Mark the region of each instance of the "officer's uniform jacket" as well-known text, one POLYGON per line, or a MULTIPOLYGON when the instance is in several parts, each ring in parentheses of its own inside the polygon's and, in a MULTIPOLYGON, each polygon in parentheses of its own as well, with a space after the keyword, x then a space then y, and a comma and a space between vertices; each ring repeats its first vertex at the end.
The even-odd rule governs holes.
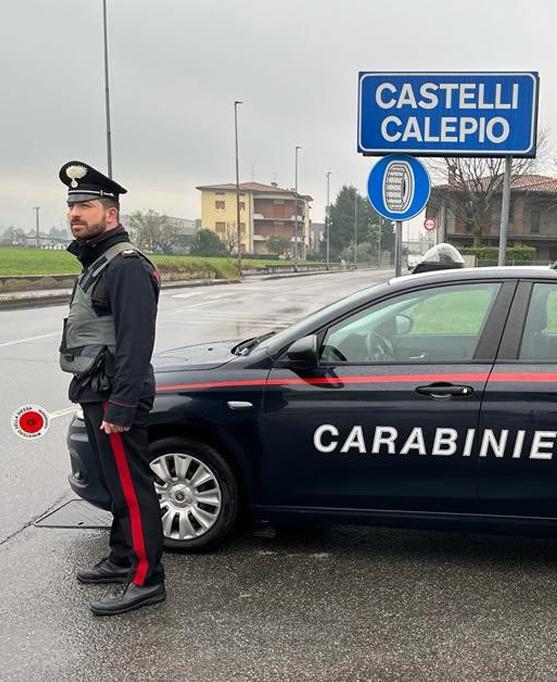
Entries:
POLYGON ((80 260, 83 270, 74 287, 61 345, 61 365, 64 359, 64 352, 69 353, 66 357, 76 362, 71 353, 77 337, 86 343, 86 354, 93 355, 104 345, 104 351, 98 364, 88 376, 77 373, 80 369, 77 364, 69 390, 69 397, 72 402, 86 403, 108 400, 105 421, 126 426, 133 423, 138 399, 154 394, 155 385, 153 371, 150 361, 154 344, 157 307, 160 288, 160 278, 154 264, 129 243, 129 235, 121 225, 85 243, 74 240, 66 249, 80 260), (102 256, 106 253, 110 258, 107 264, 102 256), (72 317, 80 321, 79 325, 72 324, 72 317), (72 334, 77 327, 80 334, 72 334))

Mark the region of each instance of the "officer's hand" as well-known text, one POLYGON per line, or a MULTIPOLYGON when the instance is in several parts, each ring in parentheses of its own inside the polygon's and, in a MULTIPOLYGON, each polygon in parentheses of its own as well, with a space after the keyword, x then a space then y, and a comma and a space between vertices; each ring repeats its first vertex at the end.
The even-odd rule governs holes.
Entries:
POLYGON ((107 422, 103 420, 99 429, 102 430, 107 434, 116 433, 125 431, 129 431, 130 426, 124 426, 107 422))

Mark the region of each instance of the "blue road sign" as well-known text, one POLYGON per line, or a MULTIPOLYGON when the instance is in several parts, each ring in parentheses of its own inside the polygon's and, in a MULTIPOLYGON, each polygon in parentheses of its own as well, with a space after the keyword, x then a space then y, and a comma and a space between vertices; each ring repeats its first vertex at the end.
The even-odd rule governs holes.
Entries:
POLYGON ((368 181, 368 197, 373 208, 381 215, 390 220, 402 221, 410 219, 421 212, 425 207, 429 198, 431 185, 428 171, 419 160, 405 154, 393 154, 383 158, 376 163, 371 170, 368 181))
POLYGON ((359 72, 358 151, 366 155, 383 155, 395 152, 424 156, 503 156, 534 157, 536 152, 537 108, 539 79, 537 72, 495 73, 474 72, 460 73, 393 73, 359 72))

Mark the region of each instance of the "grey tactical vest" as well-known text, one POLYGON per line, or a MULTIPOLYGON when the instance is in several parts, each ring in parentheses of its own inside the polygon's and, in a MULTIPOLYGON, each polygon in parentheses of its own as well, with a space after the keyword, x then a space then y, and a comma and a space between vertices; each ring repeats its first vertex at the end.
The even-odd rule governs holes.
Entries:
POLYGON ((104 360, 104 353, 107 348, 113 355, 116 341, 113 315, 97 316, 92 304, 91 294, 100 274, 117 255, 124 251, 134 250, 139 253, 155 267, 148 257, 128 241, 124 241, 112 245, 78 277, 71 300, 68 317, 64 319, 62 341, 60 347, 60 366, 63 371, 73 373, 76 377, 81 378, 94 373, 104 360))

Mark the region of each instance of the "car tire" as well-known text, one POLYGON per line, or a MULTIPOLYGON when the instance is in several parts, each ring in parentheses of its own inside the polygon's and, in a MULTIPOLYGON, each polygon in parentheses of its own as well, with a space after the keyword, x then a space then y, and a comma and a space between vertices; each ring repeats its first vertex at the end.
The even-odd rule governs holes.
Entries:
POLYGON ((185 438, 171 437, 153 442, 150 446, 150 465, 155 477, 155 487, 161 508, 165 548, 185 552, 204 552, 220 544, 230 535, 237 522, 240 508, 239 488, 235 474, 223 456, 215 449, 202 442, 185 438), (199 486, 195 486, 196 476, 201 481, 208 479, 199 486), (210 524, 206 529, 203 524, 210 524))

